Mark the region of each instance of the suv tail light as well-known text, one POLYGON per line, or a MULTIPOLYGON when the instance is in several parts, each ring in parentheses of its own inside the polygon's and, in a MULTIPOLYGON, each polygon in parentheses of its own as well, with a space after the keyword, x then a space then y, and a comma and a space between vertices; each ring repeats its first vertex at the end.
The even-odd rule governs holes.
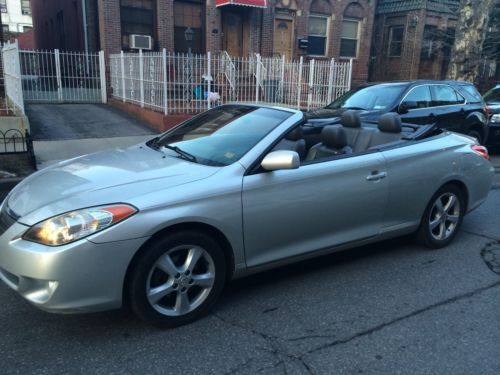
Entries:
POLYGON ((487 148, 483 146, 478 145, 474 145, 470 147, 473 151, 487 160, 490 160, 490 157, 487 148))
POLYGON ((487 121, 489 121, 491 115, 491 111, 490 107, 486 105, 485 108, 484 108, 487 121))

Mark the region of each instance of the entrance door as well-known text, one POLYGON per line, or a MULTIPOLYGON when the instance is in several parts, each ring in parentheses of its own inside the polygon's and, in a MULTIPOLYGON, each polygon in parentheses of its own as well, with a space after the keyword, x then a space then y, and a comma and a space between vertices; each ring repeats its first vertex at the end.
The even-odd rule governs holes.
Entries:
POLYGON ((293 21, 285 19, 275 19, 274 28, 274 54, 276 55, 285 56, 289 60, 291 59, 293 52, 293 21))
POLYGON ((236 13, 224 12, 223 17, 224 45, 225 49, 230 56, 240 57, 243 53, 243 18, 241 14, 236 13))

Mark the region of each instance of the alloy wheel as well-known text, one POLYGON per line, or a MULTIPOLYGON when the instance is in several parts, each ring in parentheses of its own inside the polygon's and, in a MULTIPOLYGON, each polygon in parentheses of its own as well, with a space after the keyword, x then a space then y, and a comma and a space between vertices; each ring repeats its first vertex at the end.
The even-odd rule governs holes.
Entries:
POLYGON ((434 239, 440 241, 448 239, 455 231, 459 222, 461 213, 460 201, 454 193, 446 192, 438 197, 434 203, 430 211, 429 222, 429 227, 431 235, 434 239))
POLYGON ((215 279, 215 268, 214 261, 209 253, 203 248, 199 246, 182 245, 173 248, 164 253, 156 262, 150 270, 146 286, 146 294, 149 304, 159 313, 166 316, 181 316, 189 313, 201 305, 208 297, 214 285, 215 279))

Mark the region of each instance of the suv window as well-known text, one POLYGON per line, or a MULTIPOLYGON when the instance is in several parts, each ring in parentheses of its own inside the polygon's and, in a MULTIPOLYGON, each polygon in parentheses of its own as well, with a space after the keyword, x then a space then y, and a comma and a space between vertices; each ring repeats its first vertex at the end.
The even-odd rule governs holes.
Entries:
POLYGON ((430 86, 433 99, 433 106, 442 106, 463 104, 466 100, 451 87, 446 85, 432 85, 430 86))
POLYGON ((489 103, 490 102, 496 102, 500 101, 500 87, 496 87, 491 89, 484 95, 484 100, 489 103))
POLYGON ((461 85, 459 86, 462 92, 466 97, 469 103, 482 103, 483 100, 481 96, 475 87, 476 86, 470 85, 461 85))
POLYGON ((416 104, 417 108, 426 108, 430 106, 431 102, 431 94, 429 88, 426 84, 425 86, 419 86, 412 88, 400 104, 410 104, 412 101, 412 104, 416 104))

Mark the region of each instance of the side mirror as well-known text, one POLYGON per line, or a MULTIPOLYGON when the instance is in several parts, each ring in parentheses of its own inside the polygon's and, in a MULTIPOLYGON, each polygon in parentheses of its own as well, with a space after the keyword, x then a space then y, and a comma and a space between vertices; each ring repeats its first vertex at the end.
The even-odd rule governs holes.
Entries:
POLYGON ((405 114, 409 112, 409 110, 418 108, 418 106, 417 102, 413 101, 406 101, 402 103, 401 103, 398 109, 398 113, 401 114, 405 114))
POLYGON ((260 165, 266 170, 271 171, 278 170, 297 169, 300 164, 300 159, 298 153, 293 151, 281 150, 283 151, 275 151, 270 153, 265 156, 260 165))

